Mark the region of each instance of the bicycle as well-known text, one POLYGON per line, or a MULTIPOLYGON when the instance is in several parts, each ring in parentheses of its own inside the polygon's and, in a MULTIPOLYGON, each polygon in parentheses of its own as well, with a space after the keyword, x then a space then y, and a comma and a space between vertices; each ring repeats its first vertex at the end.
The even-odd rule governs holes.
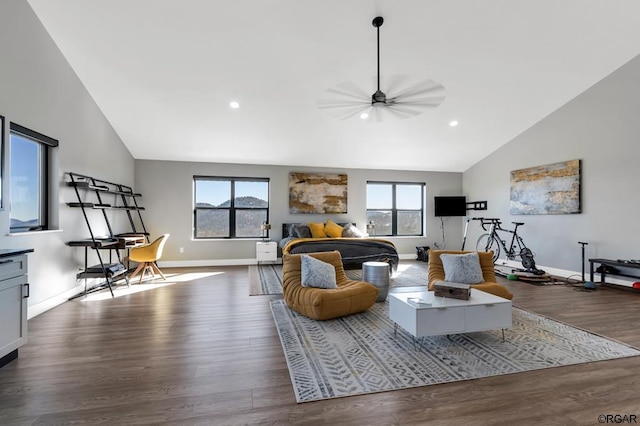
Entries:
POLYGON ((489 225, 489 232, 481 235, 477 240, 476 247, 476 251, 493 251, 493 261, 496 262, 500 255, 501 247, 507 259, 514 260, 518 257, 520 257, 522 264, 526 271, 538 275, 543 275, 545 271, 538 269, 535 264, 533 252, 526 246, 522 237, 517 232, 518 227, 525 224, 522 222, 512 222, 515 226, 514 230, 505 229, 501 226, 502 222, 499 218, 474 218, 474 220, 480 220, 483 230, 487 231, 487 225, 489 225), (512 234, 511 241, 509 247, 507 248, 506 240, 501 239, 498 231, 512 234))

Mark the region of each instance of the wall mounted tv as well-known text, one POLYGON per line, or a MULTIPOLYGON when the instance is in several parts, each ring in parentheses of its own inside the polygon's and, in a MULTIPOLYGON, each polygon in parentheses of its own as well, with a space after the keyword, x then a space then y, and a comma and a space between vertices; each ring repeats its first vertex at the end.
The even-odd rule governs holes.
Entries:
POLYGON ((435 217, 457 216, 466 216, 467 212, 466 197, 464 196, 435 196, 434 201, 435 217))

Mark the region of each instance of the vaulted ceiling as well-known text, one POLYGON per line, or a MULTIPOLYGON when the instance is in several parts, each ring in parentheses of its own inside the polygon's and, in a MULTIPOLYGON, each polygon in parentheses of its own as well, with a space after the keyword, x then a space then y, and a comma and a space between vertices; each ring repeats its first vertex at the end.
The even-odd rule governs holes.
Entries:
POLYGON ((640 53, 640 1, 634 0, 351 0, 27 0, 135 159, 145 159, 331 167, 446 171, 462 172, 515 137, 640 53), (343 120, 317 106, 319 101, 334 96, 326 90, 345 83, 369 95, 376 90, 376 31, 371 22, 376 15, 385 17, 380 31, 382 91, 401 90, 427 78, 443 84, 446 98, 441 105, 406 119, 387 114, 362 120, 358 115, 343 120), (237 101, 241 107, 232 110, 230 101, 237 101))

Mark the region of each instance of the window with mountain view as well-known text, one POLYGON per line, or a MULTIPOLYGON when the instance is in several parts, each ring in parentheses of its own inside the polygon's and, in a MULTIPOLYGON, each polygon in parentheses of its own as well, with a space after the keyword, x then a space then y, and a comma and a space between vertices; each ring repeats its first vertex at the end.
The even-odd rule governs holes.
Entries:
POLYGON ((424 211, 424 183, 419 183, 368 182, 366 194, 367 216, 367 222, 375 224, 374 232, 375 236, 418 236, 423 235, 424 211))
POLYGON ((14 123, 10 123, 10 174, 9 178, 10 192, 10 232, 16 232, 37 231, 49 229, 48 203, 49 199, 49 151, 58 146, 58 141, 14 123))
POLYGON ((194 238, 257 238, 262 237, 261 224, 268 223, 269 211, 269 178, 245 178, 211 177, 195 176, 194 181, 194 238))

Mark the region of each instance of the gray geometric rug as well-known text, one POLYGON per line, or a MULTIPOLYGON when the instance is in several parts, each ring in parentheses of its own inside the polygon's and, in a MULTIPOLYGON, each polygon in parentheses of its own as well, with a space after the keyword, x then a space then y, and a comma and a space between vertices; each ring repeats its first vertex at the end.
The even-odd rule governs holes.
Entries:
MULTIPOLYGON (((265 295, 282 294, 282 264, 262 264, 260 265, 249 265, 249 295, 265 295)), ((423 262, 404 262, 399 265, 398 270, 394 272, 390 279, 390 287, 399 287, 426 286, 427 280, 427 264, 423 262)), ((362 273, 360 269, 345 270, 346 275, 351 279, 357 280, 361 279, 362 273)))
POLYGON ((285 355, 297 401, 304 402, 452 382, 505 374, 640 355, 640 351, 632 347, 517 308, 513 308, 513 327, 505 330, 505 342, 500 330, 447 336, 425 337, 415 350, 413 337, 399 327, 395 337, 393 322, 388 319, 388 303, 376 303, 368 312, 328 321, 315 321, 296 313, 288 308, 282 299, 273 299, 270 304, 285 355))

